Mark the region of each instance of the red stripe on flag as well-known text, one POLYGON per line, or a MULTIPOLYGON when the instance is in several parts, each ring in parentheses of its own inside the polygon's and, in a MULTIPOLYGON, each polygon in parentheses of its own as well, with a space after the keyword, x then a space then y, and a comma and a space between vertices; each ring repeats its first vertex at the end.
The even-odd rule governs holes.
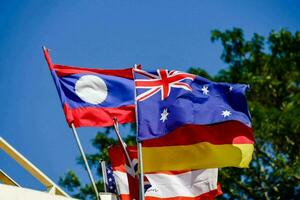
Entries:
POLYGON ((128 194, 120 194, 119 196, 121 200, 132 200, 130 195, 128 194))
POLYGON ((187 145, 194 144, 202 142, 208 142, 212 144, 254 144, 254 138, 252 128, 249 127, 237 121, 227 121, 227 122, 211 125, 185 125, 176 129, 173 131, 162 137, 158 138, 151 139, 143 141, 143 147, 153 147, 168 146, 187 145))
MULTIPOLYGON (((87 68, 77 67, 67 66, 63 65, 53 64, 53 68, 51 69, 55 70, 56 73, 58 77, 67 76, 74 74, 83 73, 87 73, 91 74, 91 73, 108 75, 126 78, 129 79, 133 79, 132 68, 118 69, 109 70, 107 69, 87 68)), ((138 65, 138 68, 141 68, 141 65, 138 65)))
POLYGON ((192 171, 190 170, 181 170, 177 171, 166 171, 152 172, 146 174, 161 174, 172 175, 176 175, 188 172, 192 171))
POLYGON ((115 116, 118 120, 118 123, 122 124, 123 123, 130 123, 135 122, 135 106, 133 105, 124 106, 116 108, 102 108, 92 107, 72 108, 70 107, 66 104, 64 104, 64 110, 66 118, 67 121, 69 125, 73 122, 75 127, 94 126, 102 126, 104 127, 109 126, 113 126, 114 122, 113 120, 115 116))
POLYGON ((217 189, 209 191, 209 192, 202 194, 198 196, 192 197, 181 196, 165 198, 154 197, 148 196, 145 197, 145 200, 213 200, 218 196, 222 194, 223 194, 220 184, 218 184, 217 187, 217 189))

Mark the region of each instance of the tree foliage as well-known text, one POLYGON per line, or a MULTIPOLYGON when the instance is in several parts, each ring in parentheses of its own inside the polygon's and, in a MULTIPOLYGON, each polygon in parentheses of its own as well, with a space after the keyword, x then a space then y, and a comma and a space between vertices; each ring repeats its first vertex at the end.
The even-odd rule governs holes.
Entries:
MULTIPOLYGON (((221 58, 224 62, 228 64, 227 68, 222 70, 215 76, 210 75, 202 69, 198 68, 190 68, 189 72, 203 76, 212 80, 217 81, 236 83, 246 83, 250 85, 251 89, 248 95, 249 108, 252 115, 252 123, 254 131, 256 144, 253 158, 250 168, 246 169, 230 168, 226 168, 220 169, 219 181, 222 186, 224 195, 219 199, 300 199, 300 161, 299 157, 300 149, 300 32, 292 33, 287 30, 283 29, 277 32, 272 31, 267 38, 255 33, 250 40, 245 39, 242 29, 234 28, 235 29, 223 31, 213 30, 211 39, 213 43, 220 41, 223 47, 221 58)), ((98 133, 92 142, 99 152, 88 156, 90 163, 99 169, 98 160, 103 159, 108 160, 107 147, 117 142, 109 136, 109 128, 106 132, 98 133)), ((70 171, 64 177, 59 180, 61 184, 76 197, 90 199, 93 194, 92 188, 88 185, 82 185, 74 173, 70 171)), ((129 135, 126 139, 127 142, 134 143, 135 139, 135 135, 129 135)), ((99 188, 103 187, 101 182, 98 182, 99 188)))
MULTIPOLYGON (((111 145, 115 145, 119 141, 117 141, 114 133, 112 128, 106 128, 105 130, 97 133, 95 137, 91 141, 92 145, 96 148, 97 152, 98 153, 86 155, 90 166, 92 169, 96 169, 97 173, 97 177, 93 177, 96 179, 96 184, 99 191, 104 191, 103 183, 102 178, 101 166, 99 162, 102 160, 109 162, 108 149, 111 145)), ((59 184, 65 188, 74 198, 83 199, 96 199, 95 194, 93 188, 90 184, 82 184, 79 180, 75 173, 71 170, 67 171, 65 175, 59 179, 59 184)), ((129 128, 130 132, 125 138, 124 141, 129 145, 136 145, 135 138, 133 134, 135 128, 134 124, 129 128)), ((80 155, 77 159, 78 164, 85 168, 83 160, 80 155)))
POLYGON ((221 71, 218 75, 213 78, 217 81, 236 82, 248 83, 252 88, 248 95, 248 100, 253 120, 253 127, 256 141, 254 157, 250 168, 241 170, 230 168, 220 170, 220 180, 223 185, 225 193, 224 198, 228 196, 231 199, 295 199, 299 198, 299 166, 300 118, 300 42, 300 33, 296 32, 295 34, 283 29, 278 32, 272 31, 267 38, 254 34, 251 40, 245 40, 242 30, 236 28, 232 30, 223 32, 216 30, 212 32, 212 41, 220 41, 223 46, 222 60, 229 65, 227 69, 221 71))

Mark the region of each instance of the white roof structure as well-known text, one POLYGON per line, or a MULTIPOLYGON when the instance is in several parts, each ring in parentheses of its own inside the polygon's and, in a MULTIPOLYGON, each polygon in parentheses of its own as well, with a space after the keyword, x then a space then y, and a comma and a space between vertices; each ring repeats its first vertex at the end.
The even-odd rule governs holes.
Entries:
MULTIPOLYGON (((31 189, 26 188, 22 188, 17 182, 10 177, 3 171, 0 168, 0 200, 77 200, 72 198, 66 193, 48 177, 40 170, 15 149, 7 142, 0 136, 0 148, 14 160, 34 177, 43 185, 44 185, 47 191, 39 191, 31 189)), ((111 193, 99 193, 101 200, 117 200, 116 195, 111 193)))
POLYGON ((57 195, 45 192, 33 190, 31 189, 23 188, 15 186, 0 184, 0 199, 3 200, 76 200, 72 198, 59 195, 57 195))
POLYGON ((15 181, 4 172, 0 169, 0 183, 0 199, 3 200, 41 200, 41 199, 45 200, 49 199, 54 200, 73 199, 66 193, 48 177, 40 170, 28 160, 20 153, 9 144, 0 136, 0 148, 14 160, 34 177, 43 185, 45 186, 47 191, 38 191, 30 189, 23 188, 15 181))

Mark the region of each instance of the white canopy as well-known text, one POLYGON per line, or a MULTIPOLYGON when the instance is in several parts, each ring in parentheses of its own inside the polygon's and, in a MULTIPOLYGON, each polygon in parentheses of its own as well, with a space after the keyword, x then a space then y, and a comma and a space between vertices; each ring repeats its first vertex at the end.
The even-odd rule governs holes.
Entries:
POLYGON ((0 199, 3 200, 75 200, 74 198, 66 197, 59 195, 55 195, 50 193, 38 191, 30 189, 13 186, 8 185, 0 184, 0 199))

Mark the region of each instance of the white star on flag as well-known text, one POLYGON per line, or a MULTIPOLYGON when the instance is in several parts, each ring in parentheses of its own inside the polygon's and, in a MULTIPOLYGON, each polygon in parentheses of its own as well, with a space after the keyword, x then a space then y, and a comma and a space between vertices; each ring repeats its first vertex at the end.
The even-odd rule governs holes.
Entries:
POLYGON ((161 112, 161 116, 160 120, 163 122, 165 122, 167 119, 167 117, 169 114, 167 110, 168 109, 164 109, 162 113, 161 112))
POLYGON ((231 112, 227 110, 222 111, 222 114, 221 114, 225 119, 225 117, 229 117, 231 114, 231 112))
POLYGON ((201 90, 203 93, 203 94, 208 95, 209 89, 208 91, 208 86, 203 86, 201 90))
POLYGON ((233 87, 231 85, 229 88, 229 91, 232 91, 233 89, 233 87))

